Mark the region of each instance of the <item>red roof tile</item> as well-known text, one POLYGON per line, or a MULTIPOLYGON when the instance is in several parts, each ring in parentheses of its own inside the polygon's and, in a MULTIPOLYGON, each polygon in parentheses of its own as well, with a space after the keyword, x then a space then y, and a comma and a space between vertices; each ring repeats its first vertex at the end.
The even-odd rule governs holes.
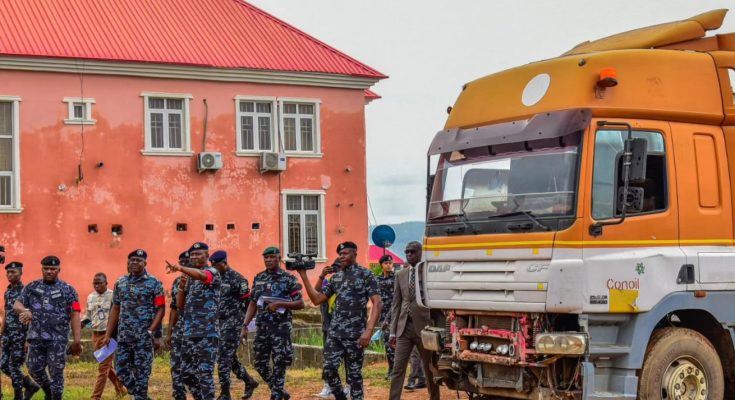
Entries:
POLYGON ((0 54, 9 55, 73 58, 114 61, 147 62, 215 67, 338 74, 382 79, 386 76, 269 14, 241 0, 0 0, 0 54))

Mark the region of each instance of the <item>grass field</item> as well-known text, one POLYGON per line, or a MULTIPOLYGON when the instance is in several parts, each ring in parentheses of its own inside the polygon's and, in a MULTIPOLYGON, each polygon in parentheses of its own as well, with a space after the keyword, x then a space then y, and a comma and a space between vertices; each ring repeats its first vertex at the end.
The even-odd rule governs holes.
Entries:
MULTIPOLYGON (((89 362, 68 363, 65 372, 65 387, 64 400, 72 400, 89 399, 96 379, 97 364, 89 362)), ((305 399, 316 399, 315 394, 322 390, 321 369, 308 368, 297 370, 288 370, 286 388, 294 400, 305 399)), ((384 379, 387 369, 387 363, 379 363, 364 367, 363 373, 365 380, 365 399, 383 400, 388 398, 389 381, 384 379)), ((171 399, 170 371, 168 357, 155 357, 153 371, 149 385, 149 396, 155 400, 171 399)), ((248 365, 248 371, 261 383, 252 399, 259 400, 266 400, 270 398, 269 390, 252 367, 248 365)), ((401 400, 412 400, 427 399, 428 395, 425 390, 419 390, 413 393, 404 392, 401 400)), ((2 376, 2 390, 4 399, 12 398, 12 391, 8 376, 2 376)), ((233 399, 239 399, 244 389, 242 383, 233 376, 233 399)), ((108 382, 103 399, 110 400, 115 399, 114 387, 108 382)), ((443 388, 441 399, 456 399, 458 395, 443 388)), ((43 394, 38 394, 32 399, 43 400, 43 394)), ((462 394, 460 399, 467 399, 466 395, 462 394)))

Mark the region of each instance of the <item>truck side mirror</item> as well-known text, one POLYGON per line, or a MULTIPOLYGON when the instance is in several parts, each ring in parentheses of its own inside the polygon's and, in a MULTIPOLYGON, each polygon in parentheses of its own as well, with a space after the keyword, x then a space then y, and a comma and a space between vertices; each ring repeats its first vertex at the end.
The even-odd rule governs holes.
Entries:
POLYGON ((618 122, 598 121, 596 126, 601 127, 609 126, 624 127, 627 132, 627 137, 624 141, 624 151, 616 156, 615 169, 615 183, 621 183, 618 177, 622 177, 622 184, 616 188, 614 201, 620 216, 611 220, 595 222, 589 226, 589 232, 592 237, 600 236, 603 231, 603 226, 616 225, 623 223, 628 211, 639 212, 643 209, 643 188, 630 187, 630 183, 639 184, 646 182, 647 139, 632 137, 632 126, 625 122, 618 122))
POLYGON ((647 154, 647 139, 642 138, 629 139, 630 141, 631 163, 629 171, 629 183, 640 184, 644 182, 646 178, 646 172, 647 164, 646 166, 647 154))

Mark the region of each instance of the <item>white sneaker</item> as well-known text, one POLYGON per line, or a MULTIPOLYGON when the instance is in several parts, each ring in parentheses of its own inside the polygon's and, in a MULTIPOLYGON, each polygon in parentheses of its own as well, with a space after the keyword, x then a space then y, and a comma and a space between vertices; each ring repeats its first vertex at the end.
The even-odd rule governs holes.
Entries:
POLYGON ((331 391, 328 385, 326 384, 324 384, 322 391, 316 395, 317 397, 326 399, 333 398, 331 391))

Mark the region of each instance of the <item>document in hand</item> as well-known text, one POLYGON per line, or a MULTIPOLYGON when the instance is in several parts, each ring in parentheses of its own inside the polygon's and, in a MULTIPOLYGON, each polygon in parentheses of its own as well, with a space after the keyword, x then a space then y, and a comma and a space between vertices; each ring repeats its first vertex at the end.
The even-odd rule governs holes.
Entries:
POLYGON ((115 339, 111 339, 108 345, 101 348, 94 352, 93 354, 97 362, 101 363, 110 356, 116 351, 117 343, 115 339))
MULTIPOLYGON (((276 302, 290 302, 291 300, 292 299, 278 297, 266 296, 261 296, 258 300, 257 305, 261 307, 262 307, 266 304, 276 302)), ((282 314, 285 312, 285 308, 281 307, 277 308, 277 312, 282 314)))

